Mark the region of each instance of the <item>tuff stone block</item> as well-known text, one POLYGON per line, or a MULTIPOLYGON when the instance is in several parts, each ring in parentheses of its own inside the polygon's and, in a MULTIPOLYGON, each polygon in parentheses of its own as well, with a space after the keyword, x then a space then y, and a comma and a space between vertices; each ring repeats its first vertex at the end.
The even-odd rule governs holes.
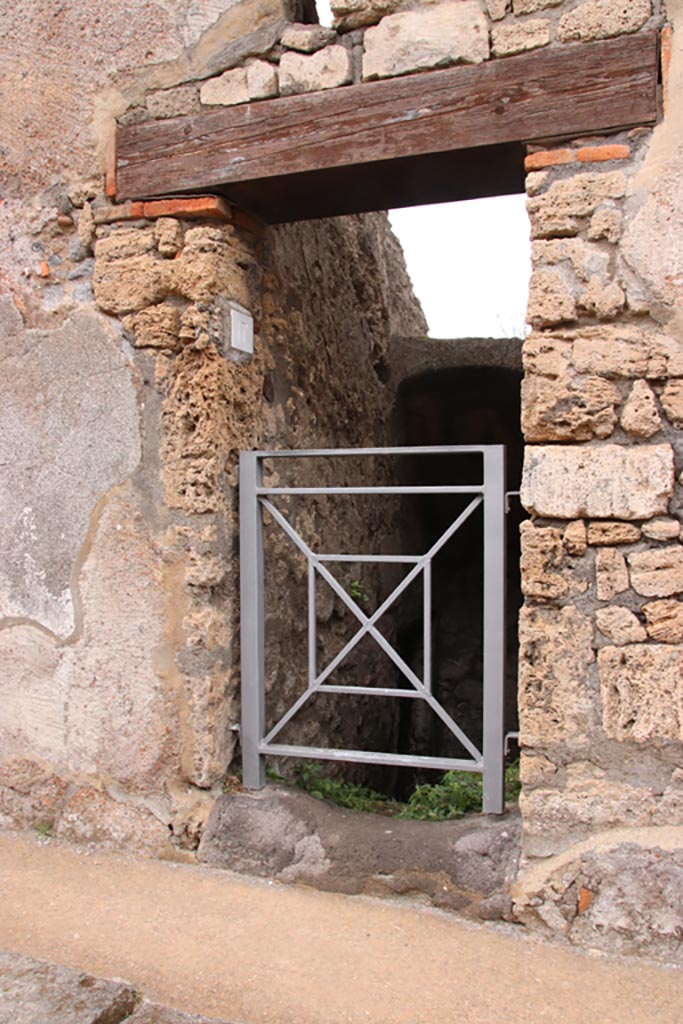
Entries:
POLYGON ((561 42, 586 41, 607 38, 637 31, 643 26, 652 14, 651 0, 628 0, 628 2, 614 3, 614 0, 588 0, 562 16, 558 28, 558 37, 561 42))
POLYGON ((596 587, 598 599, 602 601, 610 600, 618 594, 623 593, 629 589, 629 576, 626 561, 622 553, 616 549, 606 547, 597 552, 596 559, 596 587))
POLYGON ((643 608, 646 619, 648 636, 659 643, 668 643, 679 644, 683 643, 683 602, 673 599, 665 599, 646 603, 643 608))
POLYGON ((480 63, 489 57, 489 43, 487 22, 476 0, 447 0, 437 5, 390 15, 382 19, 380 24, 367 30, 364 41, 363 76, 365 80, 390 77, 420 70, 446 66, 457 63, 480 63))
POLYGON ((683 646, 634 644, 626 647, 605 647, 598 654, 599 675, 603 710, 603 726, 608 736, 616 740, 640 743, 663 740, 683 740, 683 646))
POLYGON ((497 26, 492 29, 492 52, 494 56, 505 56, 527 51, 548 45, 551 37, 549 20, 541 19, 534 19, 523 22, 497 26))
POLYGON ((283 96, 338 87, 352 82, 353 76, 351 51, 340 45, 329 46, 309 55, 292 52, 283 53, 279 67, 280 92, 283 96))
POLYGON ((530 512, 552 518, 571 519, 591 517, 610 519, 646 519, 667 512, 674 485, 673 451, 669 445, 645 445, 630 447, 608 444, 598 448, 575 447, 560 445, 548 446, 527 446, 521 492, 522 505, 530 512))
POLYGON ((631 582, 634 590, 641 595, 649 597, 666 597, 683 592, 683 548, 680 544, 668 547, 629 553, 628 558, 631 574, 631 582))

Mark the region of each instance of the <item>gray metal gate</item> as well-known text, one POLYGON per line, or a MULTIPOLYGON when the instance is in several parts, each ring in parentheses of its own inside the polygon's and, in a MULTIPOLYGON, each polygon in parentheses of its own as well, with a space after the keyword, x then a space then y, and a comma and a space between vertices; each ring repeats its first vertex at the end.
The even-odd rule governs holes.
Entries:
POLYGON ((503 712, 505 631, 505 450, 503 446, 442 446, 434 447, 346 449, 299 451, 293 450, 246 452, 240 454, 240 528, 242 715, 243 784, 255 790, 265 785, 265 755, 272 755, 389 765, 463 770, 483 773, 483 812, 496 814, 504 811, 504 735, 503 712), (483 674, 483 751, 479 750, 433 695, 431 681, 431 561, 476 509, 483 504, 484 529, 483 674), (316 554, 271 500, 278 495, 336 495, 462 494, 473 498, 427 552, 418 555, 316 554), (383 752, 310 747, 275 743, 278 734, 313 695, 320 692, 369 695, 386 698, 411 698, 425 701, 469 753, 469 759, 417 756, 383 752), (263 509, 306 558, 308 571, 308 679, 305 691, 267 733, 265 722, 263 509), (479 484, 444 486, 374 486, 324 487, 263 486, 263 460, 302 458, 445 454, 483 455, 483 480, 479 484), (376 627, 378 620, 415 578, 423 574, 424 670, 421 680, 376 627), (413 564, 405 577, 372 615, 367 615, 325 566, 335 562, 380 562, 413 564), (370 635, 395 664, 411 686, 384 688, 369 686, 335 686, 325 681, 364 635, 370 635), (356 634, 321 672, 316 666, 316 574, 320 574, 361 625, 356 634))

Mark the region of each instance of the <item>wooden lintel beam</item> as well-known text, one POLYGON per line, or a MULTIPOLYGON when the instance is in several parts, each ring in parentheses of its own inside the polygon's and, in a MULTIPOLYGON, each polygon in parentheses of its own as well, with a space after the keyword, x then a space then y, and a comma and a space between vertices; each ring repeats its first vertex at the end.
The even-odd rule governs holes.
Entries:
POLYGON ((250 183, 265 189, 269 181, 367 164, 385 166, 387 161, 562 136, 581 135, 652 123, 657 119, 658 34, 651 32, 604 41, 553 48, 521 56, 324 91, 211 110, 184 117, 119 127, 116 141, 117 198, 126 199, 202 190, 219 190, 229 196, 231 185, 248 192, 250 183))

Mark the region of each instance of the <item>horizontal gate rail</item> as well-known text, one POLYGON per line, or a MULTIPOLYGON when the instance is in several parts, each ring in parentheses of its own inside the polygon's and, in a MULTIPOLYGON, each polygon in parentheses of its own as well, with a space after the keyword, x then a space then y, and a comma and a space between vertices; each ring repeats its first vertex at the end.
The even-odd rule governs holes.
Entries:
POLYGON ((503 446, 431 446, 427 447, 301 450, 246 452, 240 454, 240 521, 242 669, 242 723, 243 781, 246 788, 261 788, 265 782, 265 755, 271 755, 373 764, 482 772, 484 779, 483 811, 494 814, 503 812, 504 556, 505 475, 503 446), (484 670, 483 753, 468 737, 432 693, 431 568, 433 559, 482 503, 484 514, 484 670), (471 496, 471 500, 428 550, 421 555, 316 554, 269 497, 284 495, 327 495, 461 494, 471 496), (273 742, 314 694, 322 693, 417 699, 424 700, 471 757, 467 759, 300 746, 273 742), (266 735, 265 726, 263 519, 265 510, 308 562, 308 676, 307 687, 266 735), (446 454, 483 455, 483 483, 464 485, 309 487, 263 485, 263 463, 266 459, 446 454), (423 679, 419 678, 375 625, 418 575, 423 577, 423 679), (372 615, 367 615, 325 565, 336 562, 404 564, 413 566, 372 615), (333 684, 326 682, 338 666, 366 635, 372 637, 411 686, 399 688, 333 684), (320 673, 316 663, 317 632, 316 581, 319 575, 358 621, 359 629, 320 673))

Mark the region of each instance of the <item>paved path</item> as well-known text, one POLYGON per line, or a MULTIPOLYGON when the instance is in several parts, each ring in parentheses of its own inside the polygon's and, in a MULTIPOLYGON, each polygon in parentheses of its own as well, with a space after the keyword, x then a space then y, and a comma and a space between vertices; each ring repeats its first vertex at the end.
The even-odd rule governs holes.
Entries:
POLYGON ((124 978, 152 1000, 192 1013, 253 1024, 606 1024, 679 1024, 683 1018, 683 972, 587 956, 489 926, 474 926, 432 910, 264 883, 210 869, 101 853, 80 853, 52 840, 44 843, 7 833, 0 835, 0 947, 81 969, 101 977, 124 978))

